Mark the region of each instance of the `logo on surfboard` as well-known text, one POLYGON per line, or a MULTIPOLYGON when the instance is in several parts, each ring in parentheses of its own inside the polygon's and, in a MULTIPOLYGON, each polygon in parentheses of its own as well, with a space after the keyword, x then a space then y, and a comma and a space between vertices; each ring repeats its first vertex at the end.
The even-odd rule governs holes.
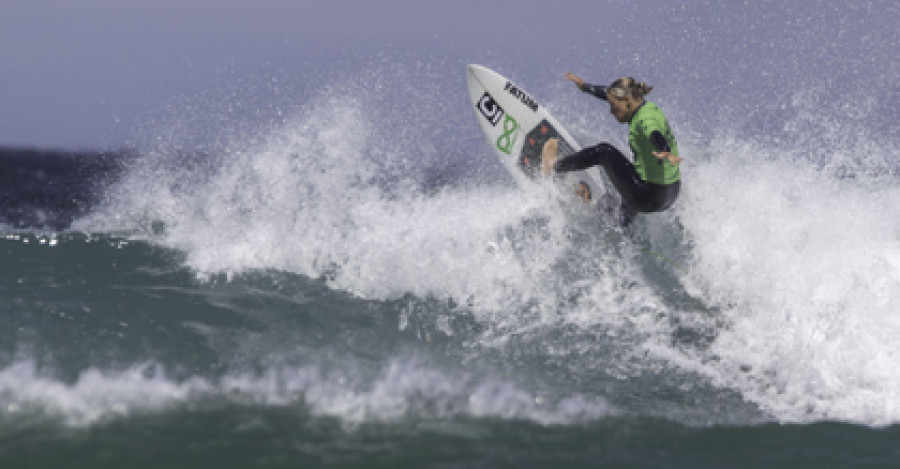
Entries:
POLYGON ((476 107, 485 118, 491 125, 496 127, 503 120, 502 128, 503 132, 496 141, 496 145, 499 150, 506 154, 510 154, 518 138, 519 132, 519 126, 516 120, 505 112, 489 93, 485 92, 484 94, 476 104, 476 107))
POLYGON ((519 127, 517 121, 509 115, 507 113, 503 125, 503 133, 499 136, 496 142, 497 148, 505 154, 509 155, 519 136, 519 127))
POLYGON ((508 80, 504 88, 509 94, 518 99, 521 103, 534 112, 538 111, 539 106, 536 101, 532 98, 525 92, 508 80))
POLYGON ((504 114, 504 111, 488 92, 485 92, 481 99, 477 102, 476 107, 492 126, 496 126, 500 121, 504 114))

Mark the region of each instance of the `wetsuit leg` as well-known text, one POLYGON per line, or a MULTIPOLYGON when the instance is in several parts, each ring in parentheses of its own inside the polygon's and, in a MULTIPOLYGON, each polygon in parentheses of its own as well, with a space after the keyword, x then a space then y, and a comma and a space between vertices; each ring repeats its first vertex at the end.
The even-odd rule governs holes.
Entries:
POLYGON ((641 201, 644 190, 644 183, 635 170, 632 163, 615 147, 606 142, 584 149, 558 161, 553 169, 558 172, 565 172, 582 170, 599 165, 603 167, 607 175, 625 202, 638 210, 644 205, 641 201))
MULTIPOLYGON (((563 172, 583 170, 596 165, 601 165, 616 189, 631 212, 651 212, 663 210, 671 206, 678 194, 680 186, 679 182, 668 185, 660 185, 647 182, 640 178, 633 165, 620 151, 606 142, 584 149, 558 161, 554 167, 557 172, 563 172)), ((625 216, 630 220, 631 216, 625 216)))

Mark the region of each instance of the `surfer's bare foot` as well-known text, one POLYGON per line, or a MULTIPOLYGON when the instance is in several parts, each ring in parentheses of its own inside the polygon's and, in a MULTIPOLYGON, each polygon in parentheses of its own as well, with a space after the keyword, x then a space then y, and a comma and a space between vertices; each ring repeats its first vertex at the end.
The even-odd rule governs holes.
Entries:
POLYGON ((549 175, 553 173, 554 166, 557 160, 558 152, 558 138, 549 138, 542 147, 541 163, 542 173, 545 175, 549 175))
POLYGON ((592 197, 591 191, 589 186, 584 182, 580 181, 578 185, 576 186, 575 191, 576 196, 582 199, 585 204, 591 201, 592 197))

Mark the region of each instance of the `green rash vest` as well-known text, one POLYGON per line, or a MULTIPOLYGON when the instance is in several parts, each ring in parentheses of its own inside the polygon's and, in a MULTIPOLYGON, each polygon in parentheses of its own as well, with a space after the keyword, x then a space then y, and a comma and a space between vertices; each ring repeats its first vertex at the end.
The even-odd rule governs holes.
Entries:
POLYGON ((667 185, 680 180, 680 173, 679 166, 671 163, 666 159, 658 159, 652 154, 658 149, 651 143, 650 136, 654 131, 659 131, 665 138, 673 155, 678 156, 677 144, 668 122, 661 110, 654 103, 646 102, 636 111, 629 124, 629 144, 633 153, 635 170, 643 180, 656 184, 667 185))

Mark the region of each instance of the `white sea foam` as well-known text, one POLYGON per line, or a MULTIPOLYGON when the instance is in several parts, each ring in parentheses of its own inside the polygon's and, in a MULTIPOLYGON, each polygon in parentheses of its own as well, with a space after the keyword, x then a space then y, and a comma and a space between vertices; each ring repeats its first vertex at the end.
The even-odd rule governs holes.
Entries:
MULTIPOLYGON (((509 185, 455 186, 423 191, 416 172, 442 158, 457 158, 460 164, 477 164, 486 153, 440 145, 440 128, 397 135, 392 130, 407 127, 409 115, 395 112, 369 94, 327 90, 282 122, 250 138, 225 141, 199 167, 180 164, 176 153, 165 147, 146 154, 146 163, 133 169, 105 212, 85 223, 85 229, 136 228, 157 220, 165 223, 165 233, 155 239, 185 252, 188 264, 202 276, 259 269, 279 269, 327 279, 331 286, 368 299, 394 299, 406 295, 445 298, 467 305, 487 327, 480 345, 501 346, 515 333, 538 331, 544 326, 601 328, 612 336, 631 336, 619 345, 647 351, 727 388, 736 390, 780 421, 838 419, 875 424, 900 422, 900 374, 892 361, 898 354, 900 286, 900 191, 887 154, 889 146, 864 137, 866 129, 836 117, 843 107, 836 105, 817 114, 809 110, 823 99, 815 94, 798 94, 781 134, 764 138, 740 136, 737 129, 715 129, 719 138, 677 127, 686 183, 670 218, 648 216, 640 227, 654 244, 678 250, 689 275, 676 277, 690 294, 711 308, 700 311, 675 309, 664 301, 665 289, 634 267, 631 260, 600 236, 581 243, 552 197, 528 196, 509 185), (720 328, 709 346, 673 346, 666 316, 720 328), (667 226, 660 223, 682 224, 685 242, 667 226), (829 153, 816 154, 824 134, 829 153)), ((346 389, 342 399, 321 401, 321 408, 353 408, 335 413, 366 416, 378 384, 361 394, 346 389)), ((599 352, 588 343, 571 343, 588 357, 599 352)), ((401 402, 380 407, 374 414, 414 404, 401 402)), ((326 378, 304 395, 307 400, 323 388, 326 378)), ((596 133, 583 125, 574 127, 575 134, 596 133)), ((590 370, 592 357, 572 372, 590 370)), ((650 366, 640 360, 617 367, 650 366)), ((547 347, 568 347, 565 343, 549 341, 547 347)))
POLYGON ((39 373, 32 362, 18 362, 0 371, 0 415, 14 422, 18 415, 33 421, 35 416, 59 421, 71 426, 81 427, 151 412, 215 407, 223 405, 288 407, 301 406, 314 415, 339 419, 349 427, 368 422, 393 422, 403 419, 499 418, 527 420, 542 424, 573 423, 603 419, 616 413, 602 398, 577 394, 564 397, 536 395, 509 381, 471 374, 448 373, 432 369, 419 361, 396 358, 385 365, 372 382, 363 383, 356 373, 330 367, 314 366, 272 369, 263 374, 236 374, 213 380, 195 378, 177 382, 168 378, 159 366, 143 365, 119 372, 105 372, 95 369, 86 370, 75 382, 63 382, 39 373))
POLYGON ((204 381, 197 379, 176 383, 157 376, 150 376, 146 373, 147 367, 136 367, 120 373, 106 374, 94 369, 86 370, 73 385, 43 375, 37 371, 33 362, 20 361, 0 371, 0 413, 11 419, 19 414, 40 415, 46 418, 57 418, 76 426, 91 424, 115 416, 127 416, 133 412, 159 409, 182 405, 197 393, 209 393, 212 388, 204 381))
MULTIPOLYGON (((834 154, 811 157, 799 135, 791 144, 774 146, 732 138, 717 140, 710 149, 722 156, 693 167, 679 216, 692 240, 692 278, 710 303, 721 306, 727 323, 704 358, 712 359, 709 366, 687 365, 707 373, 718 384, 736 389, 781 421, 844 420, 875 425, 900 422, 900 367, 896 359, 900 354, 900 246, 900 191, 895 177, 884 173, 879 148, 870 146, 855 154, 854 177, 843 175, 850 147, 829 147, 834 154), (873 161, 872 175, 866 173, 865 160, 873 161)), ((831 128, 830 132, 848 132, 848 128, 831 128)), ((794 120, 788 135, 798 126, 794 120)))
MULTIPOLYGON (((107 214, 82 223, 89 230, 148 225, 150 220, 160 220, 166 227, 162 242, 186 252, 188 264, 202 276, 224 272, 232 274, 255 269, 280 269, 328 279, 331 285, 365 298, 388 299, 408 294, 448 298, 492 311, 529 301, 566 245, 564 219, 550 196, 531 196, 509 186, 451 187, 423 192, 408 171, 396 171, 407 159, 427 157, 429 145, 428 135, 412 135, 396 140, 382 138, 392 123, 376 126, 382 119, 365 98, 327 95, 308 104, 295 118, 250 142, 235 142, 221 149, 212 166, 185 166, 172 154, 148 154, 146 163, 132 171, 113 197, 107 214), (522 229, 523 224, 535 225, 533 229, 522 229)), ((474 164, 451 152, 446 158, 460 158, 462 164, 474 164)))

